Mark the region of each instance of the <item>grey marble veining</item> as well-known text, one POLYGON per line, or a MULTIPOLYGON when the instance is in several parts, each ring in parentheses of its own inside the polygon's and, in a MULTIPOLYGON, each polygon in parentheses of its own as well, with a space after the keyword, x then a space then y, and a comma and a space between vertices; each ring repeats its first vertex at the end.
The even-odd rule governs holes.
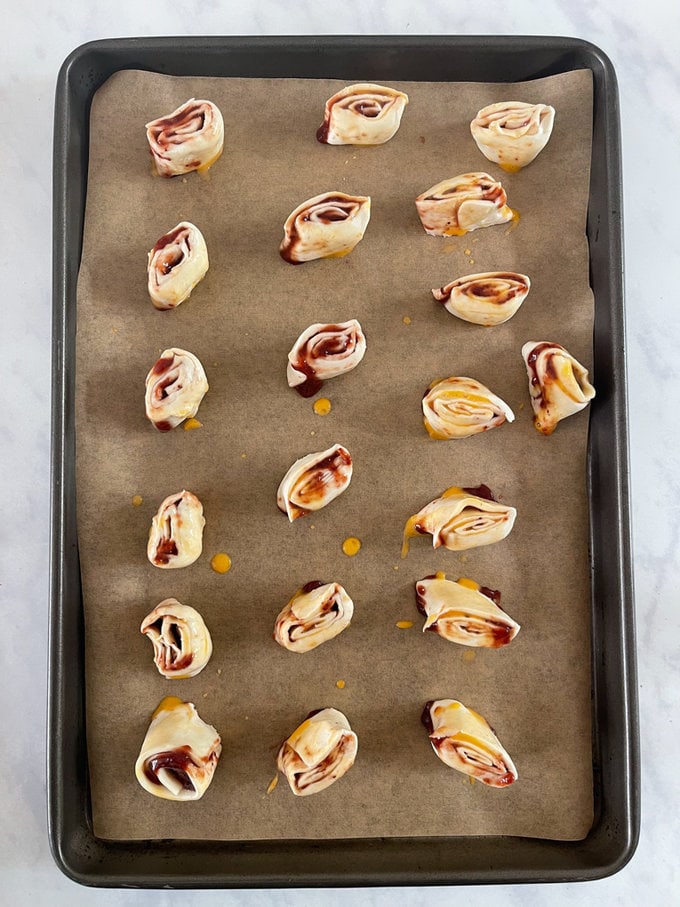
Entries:
POLYGON ((480 0, 473 5, 431 0, 427 3, 297 2, 161 2, 75 0, 71 6, 38 0, 32 4, 5 6, 0 51, 0 161, 5 285, 2 294, 2 322, 9 387, 0 434, 0 460, 5 487, 0 552, 0 600, 3 615, 2 662, 4 725, 0 746, 4 771, 0 855, 4 901, 13 904, 178 904, 307 905, 445 905, 462 896, 470 904, 634 904, 643 896, 649 904, 669 904, 680 883, 678 824, 680 732, 675 710, 680 693, 680 544, 680 431, 676 417, 680 378, 675 349, 680 334, 680 308, 676 299, 680 272, 674 189, 680 143, 680 67, 676 51, 680 33, 680 5, 672 0, 599 4, 586 0, 520 0, 512 5, 480 0), (49 854, 45 820, 44 741, 47 646, 51 319, 51 135, 54 86, 59 65, 71 50, 87 40, 126 35, 237 34, 558 34, 586 38, 602 48, 612 59, 618 74, 622 111, 631 473, 638 633, 642 760, 643 823, 640 846, 631 863, 613 878, 589 884, 464 889, 365 890, 348 892, 172 892, 88 891, 69 882, 55 867, 49 854))

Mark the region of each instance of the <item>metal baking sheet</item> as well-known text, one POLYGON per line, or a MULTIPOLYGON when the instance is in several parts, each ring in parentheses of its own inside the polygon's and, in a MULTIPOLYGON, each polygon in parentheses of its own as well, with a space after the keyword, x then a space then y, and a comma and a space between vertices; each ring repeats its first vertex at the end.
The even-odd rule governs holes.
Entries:
POLYGON ((63 65, 58 81, 55 120, 54 176, 53 520, 48 771, 50 840, 57 863, 68 876, 84 884, 104 886, 239 887, 566 881, 598 878, 619 870, 635 851, 639 822, 639 787, 632 586, 629 529, 624 339, 621 186, 617 89, 612 65, 598 48, 573 38, 430 38, 316 37, 312 38, 191 38, 127 39, 97 42, 78 48, 63 65), (589 835, 579 843, 505 837, 368 838, 359 840, 218 842, 204 841, 107 841, 93 836, 86 747, 83 619, 75 507, 74 369, 76 284, 81 250, 87 178, 90 103, 97 88, 115 71, 134 68, 175 75, 328 78, 351 80, 358 70, 373 81, 521 81, 584 68, 591 70, 594 82, 593 145, 587 231, 595 306, 593 378, 599 395, 590 420, 588 467, 591 524, 594 822, 589 835))

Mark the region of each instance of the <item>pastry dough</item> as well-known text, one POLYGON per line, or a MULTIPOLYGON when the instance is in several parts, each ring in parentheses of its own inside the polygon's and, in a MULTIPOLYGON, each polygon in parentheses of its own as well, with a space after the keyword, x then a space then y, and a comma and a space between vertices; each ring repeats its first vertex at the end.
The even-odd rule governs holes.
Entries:
POLYGON ((335 324, 313 324, 300 335, 288 355, 287 377, 288 385, 295 388, 304 397, 311 397, 320 390, 323 381, 347 373, 356 367, 363 359, 366 349, 366 341, 360 324, 356 319, 335 324))
POLYGON ((403 92, 384 86, 368 83, 360 83, 343 88, 327 101, 325 107, 324 121, 317 131, 317 138, 320 142, 335 145, 378 145, 386 142, 393 137, 398 130, 403 112, 408 101, 408 96, 403 92))
POLYGON ((439 440, 445 440, 466 438, 501 425, 506 421, 514 422, 514 414, 508 405, 479 382, 471 378, 461 376, 441 379, 431 383, 422 400, 422 406, 425 427, 432 438, 439 440))
POLYGON ((198 498, 188 491, 184 491, 168 496, 162 503, 152 521, 147 549, 147 555, 150 562, 157 567, 168 569, 185 567, 195 562, 202 552, 202 534, 205 523, 202 505, 198 498))
POLYGON ((534 417, 534 424, 538 431, 549 436, 555 429, 559 421, 582 410, 595 397, 595 390, 588 380, 588 371, 558 343, 529 341, 522 346, 522 353, 529 379, 529 388, 534 417))
POLYGON ((371 197, 353 196, 337 191, 331 191, 311 198, 299 205, 289 216, 284 225, 284 238, 280 246, 280 255, 290 263, 295 264, 322 258, 339 258, 349 254, 363 237, 370 218, 371 197))
POLYGON ((342 777, 354 764, 358 746, 358 740, 344 714, 334 708, 326 708, 310 714, 282 745, 277 756, 277 766, 287 779, 292 792, 297 796, 305 796, 320 792, 342 777))
POLYGON ((515 766, 488 723, 483 717, 456 700, 446 699, 426 703, 421 720, 428 731, 432 747, 439 758, 447 765, 491 787, 500 788, 506 787, 515 782, 519 776, 515 766))
POLYGON ((197 675, 207 665, 212 653, 212 641, 208 629, 199 612, 173 598, 168 598, 158 604, 146 617, 139 630, 151 640, 154 650, 154 660, 159 672, 168 679, 185 679, 197 675))
POLYGON ((183 701, 175 697, 165 697, 154 713, 135 766, 135 774, 141 786, 150 793, 160 798, 177 801, 198 800, 204 795, 212 780, 221 751, 221 739, 216 729, 201 719, 193 703, 183 701))
POLYGON ((224 127, 222 114, 215 104, 206 100, 197 100, 192 98, 171 113, 146 124, 146 131, 151 153, 158 173, 166 178, 194 171, 205 171, 221 156, 224 143, 224 127))
POLYGON ((203 367, 199 359, 190 352, 176 348, 171 348, 163 351, 160 357, 147 375, 145 400, 146 416, 160 432, 168 432, 186 419, 196 416, 202 399, 209 388, 203 367))
POLYGON ((350 452, 340 444, 335 444, 332 448, 316 453, 312 453, 296 461, 289 469, 281 482, 277 494, 277 505, 282 512, 286 513, 290 521, 324 507, 342 493, 350 484, 353 466, 350 452))
POLYGON ((483 485, 473 489, 454 486, 446 490, 441 497, 433 500, 407 521, 404 531, 404 541, 402 549, 402 558, 408 554, 409 538, 422 534, 432 534, 433 548, 443 547, 456 551, 483 546, 497 542, 507 537, 513 527, 516 516, 516 509, 496 502, 488 488, 483 485))
POLYGON ((432 290, 434 298, 443 304, 447 311, 465 321, 486 326, 494 326, 508 321, 517 311, 529 293, 531 283, 528 276, 515 272, 488 272, 461 277, 440 288, 432 290))
POLYGON ((196 226, 188 222, 180 222, 177 226, 160 238, 148 254, 148 291, 155 308, 161 310, 173 309, 189 298, 193 290, 206 274, 209 267, 207 248, 203 235, 196 226))
POLYGON ((499 648, 511 642, 520 630, 520 625, 507 615, 500 606, 500 592, 481 586, 469 578, 461 578, 456 581, 447 580, 444 573, 438 573, 433 576, 428 576, 416 583, 416 597, 418 609, 426 619, 423 629, 435 632, 446 640, 470 647, 499 648))
POLYGON ((436 184, 418 197, 415 203, 423 227, 429 235, 442 236, 461 235, 479 228, 507 222, 516 217, 513 211, 507 204, 507 196, 501 184, 485 172, 473 172, 459 175, 436 184))
POLYGON ((307 652, 334 638, 350 625, 353 614, 353 603, 343 586, 337 583, 328 583, 324 584, 319 581, 312 581, 297 591, 276 619, 273 637, 278 644, 293 652, 307 652))
POLYGON ((530 104, 519 101, 504 101, 491 104, 481 109, 470 124, 471 132, 476 144, 487 159, 497 164, 503 169, 510 172, 516 172, 532 162, 548 142, 553 128, 555 108, 544 104, 530 104))

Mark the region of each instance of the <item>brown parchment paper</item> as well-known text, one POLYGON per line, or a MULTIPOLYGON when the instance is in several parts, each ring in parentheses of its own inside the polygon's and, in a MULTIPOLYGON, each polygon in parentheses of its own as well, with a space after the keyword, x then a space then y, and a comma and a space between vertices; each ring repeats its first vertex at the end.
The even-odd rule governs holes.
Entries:
POLYGON ((518 85, 399 83, 411 98, 398 133, 387 145, 373 148, 328 147, 314 139, 326 99, 342 85, 335 81, 178 78, 131 71, 117 73, 97 93, 93 101, 85 235, 78 291, 77 380, 78 524, 86 625, 87 727, 95 834, 107 838, 293 839, 401 835, 518 835, 579 840, 592 823, 588 530, 585 465, 588 411, 563 421, 550 439, 534 430, 521 346, 527 340, 556 340, 590 368, 593 305, 585 233, 591 134, 591 76, 584 70, 518 85), (223 752, 212 786, 200 802, 178 804, 151 797, 135 781, 134 765, 152 713, 165 694, 187 698, 222 735, 223 752), (471 650, 422 632, 413 583, 438 569, 501 590, 503 606, 523 627, 505 650, 471 650), (508 540, 462 554, 432 549, 429 538, 413 539, 409 557, 399 560, 404 521, 449 486, 481 483, 519 512, 508 540), (294 798, 284 780, 268 795, 278 745, 313 708, 341 708, 360 738, 356 766, 340 781, 317 797, 294 798), (437 760, 419 719, 424 702, 455 697, 487 717, 518 767, 519 782, 502 792, 474 783, 437 760), (284 219, 303 199, 333 189, 372 196, 372 217, 363 240, 347 258, 290 266, 277 255, 284 219), (166 180, 153 176, 143 125, 193 96, 215 101, 225 116, 226 150, 208 174, 166 180), (501 178, 520 221, 444 240, 424 235, 413 198, 447 176, 483 169, 501 178), (286 382, 286 356, 298 334, 312 322, 338 321, 358 317, 369 341, 365 360, 353 373, 325 384, 333 412, 322 418, 286 382), (481 155, 469 134, 469 122, 482 105, 510 98, 554 104, 557 112, 552 139, 536 161, 519 174, 505 174, 481 155), (464 441, 434 442, 423 429, 419 400, 431 379, 453 375, 474 376, 504 398, 516 413, 516 422, 464 441), (144 378, 161 351, 170 345, 188 349, 202 360, 211 386, 199 412, 202 429, 158 434, 144 418, 144 378), (213 634, 214 654, 207 668, 193 680, 168 682, 156 672, 150 643, 138 632, 143 616, 168 595, 199 609, 213 634), (275 616, 299 586, 315 578, 343 583, 356 604, 352 626, 337 638, 304 656, 283 650, 271 638, 275 616), (146 254, 158 238, 181 220, 192 220, 206 236, 211 269, 192 297, 175 311, 157 312, 146 293, 146 254), (430 290, 466 273, 515 269, 531 276, 532 292, 512 321, 492 329, 463 323, 433 301, 430 290), (350 489, 323 511, 290 524, 274 503, 278 483, 294 459, 338 442, 348 446, 356 465, 350 489), (149 525, 162 498, 185 488, 200 496, 206 515, 203 557, 188 569, 159 570, 145 559, 149 525), (226 576, 212 572, 209 558, 219 550, 229 552, 234 566, 226 576), (353 534, 364 544, 356 558, 343 555, 341 541, 353 534))

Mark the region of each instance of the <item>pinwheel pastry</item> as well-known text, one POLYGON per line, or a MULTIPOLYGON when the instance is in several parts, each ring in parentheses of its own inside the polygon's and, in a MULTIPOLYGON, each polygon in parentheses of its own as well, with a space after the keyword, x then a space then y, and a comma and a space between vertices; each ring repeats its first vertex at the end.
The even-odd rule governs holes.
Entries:
POLYGON ((331 191, 312 198, 299 205, 289 216, 284 225, 284 238, 280 246, 280 254, 288 263, 297 264, 321 258, 339 258, 349 254, 363 237, 370 218, 371 197, 353 196, 337 191, 331 191))
POLYGON ((470 124, 471 132, 476 144, 487 159, 497 164, 503 169, 510 172, 517 172, 534 160, 548 142, 552 131, 555 113, 554 107, 542 104, 530 104, 519 101, 505 101, 491 104, 481 109, 470 124))
POLYGON ((422 400, 425 427, 432 438, 442 440, 466 438, 501 425, 506 421, 514 422, 514 414, 508 405, 479 382, 471 378, 461 376, 441 379, 431 383, 422 400))
POLYGON ((197 100, 192 98, 171 113, 146 124, 146 131, 151 153, 158 173, 166 178, 194 171, 206 171, 221 155, 224 143, 224 126, 221 112, 215 104, 206 100, 197 100))
POLYGON ((360 83, 344 88, 331 97, 326 103, 325 108, 324 121, 317 131, 318 142, 334 145, 378 145, 386 142, 393 137, 398 130, 403 112, 409 99, 405 93, 388 87, 369 83, 360 83))
POLYGON ((428 732, 433 749, 439 758, 447 765, 492 787, 503 788, 517 780, 518 773, 510 757, 500 743, 493 730, 484 718, 456 700, 446 699, 426 703, 421 719, 428 732))
POLYGON ((147 549, 147 555, 150 562, 157 567, 168 569, 185 567, 195 562, 202 552, 202 534, 205 523, 202 504, 191 492, 184 491, 168 496, 162 503, 152 521, 147 549))
POLYGON ((288 355, 287 377, 288 385, 295 388, 302 397, 310 397, 319 391, 324 381, 351 371, 360 363, 364 356, 366 348, 366 341, 360 324, 356 319, 335 324, 312 324, 298 338, 288 355))
POLYGON ((319 581, 311 581, 298 590, 278 616, 275 623, 273 637, 279 645, 294 652, 307 652, 335 637, 348 627, 353 615, 353 602, 342 585, 335 583, 323 583, 319 581))
POLYGON ((480 228, 508 222, 516 216, 512 209, 507 205, 507 196, 501 184, 485 172, 474 172, 459 175, 436 184, 418 197, 415 203, 421 222, 427 234, 438 236, 459 236, 480 228))
POLYGON ((173 598, 168 598, 158 604, 145 618, 139 631, 151 640, 154 650, 154 660, 159 672, 168 679, 184 679, 198 675, 207 664, 212 654, 212 642, 210 634, 199 612, 173 598))
POLYGON ((527 296, 531 286, 529 277, 515 272, 488 272, 461 277, 440 288, 432 290, 434 298, 441 303, 448 312, 465 321, 486 326, 494 326, 508 321, 517 311, 527 296))
POLYGON ((160 432, 170 431, 186 419, 195 416, 202 400, 209 387, 203 367, 199 359, 190 352, 176 348, 169 348, 163 352, 146 377, 145 409, 147 417, 160 432))
POLYGON ((148 291, 155 309, 166 310, 175 308, 187 299, 208 271, 209 263, 206 243, 199 229, 189 222, 180 222, 177 226, 159 239, 148 254, 148 291))
POLYGON ((175 697, 165 697, 154 713, 135 766, 136 777, 142 787, 150 793, 160 798, 179 801, 198 800, 204 795, 212 780, 222 748, 220 736, 216 729, 201 719, 193 703, 183 701, 175 697))
POLYGON ((353 466, 350 452, 339 443, 329 449, 308 455, 296 461, 287 472, 280 484, 277 495, 277 505, 282 512, 286 513, 290 521, 314 511, 320 510, 341 494, 350 484, 353 466))
POLYGON ((428 504, 408 520, 405 527, 402 558, 408 554, 410 537, 427 534, 432 535, 433 548, 443 547, 456 551, 479 547, 497 542, 507 537, 512 529, 516 516, 515 508, 498 503, 487 486, 481 485, 475 488, 450 487, 442 495, 428 504))
POLYGON ((468 578, 459 578, 456 582, 446 579, 445 573, 440 572, 416 582, 416 598, 418 610, 426 619, 423 629, 435 632, 446 640, 470 647, 499 648, 511 642, 520 630, 520 625, 507 615, 500 606, 501 593, 483 586, 468 578))
POLYGON ((358 740, 343 712, 332 708, 326 708, 311 713, 282 745, 278 753, 277 762, 278 769, 286 776, 292 792, 297 796, 305 796, 320 792, 342 777, 354 764, 358 747, 358 740))
POLYGON ((559 421, 584 409, 595 396, 595 389, 588 381, 588 371, 558 343, 529 341, 522 346, 522 353, 529 379, 529 388, 534 416, 534 423, 537 431, 549 436, 555 429, 559 421))

